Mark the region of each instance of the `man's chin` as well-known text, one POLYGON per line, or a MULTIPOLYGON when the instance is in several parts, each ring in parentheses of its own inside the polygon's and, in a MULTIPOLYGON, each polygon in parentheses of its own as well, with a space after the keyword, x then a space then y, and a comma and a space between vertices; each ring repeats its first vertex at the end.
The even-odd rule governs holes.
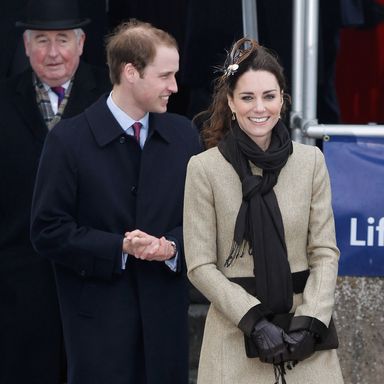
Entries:
POLYGON ((56 74, 51 74, 48 76, 42 77, 41 80, 48 85, 52 87, 53 86, 63 85, 63 84, 67 82, 70 78, 67 77, 62 75, 56 74))
POLYGON ((162 113, 168 112, 167 111, 167 104, 165 105, 163 105, 156 108, 157 109, 151 112, 162 113))

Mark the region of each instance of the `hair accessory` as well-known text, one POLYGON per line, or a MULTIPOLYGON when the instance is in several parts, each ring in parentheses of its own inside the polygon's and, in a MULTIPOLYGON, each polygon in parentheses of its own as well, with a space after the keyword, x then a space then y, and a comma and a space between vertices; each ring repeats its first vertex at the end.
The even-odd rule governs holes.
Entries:
POLYGON ((223 73, 223 77, 226 78, 235 74, 239 68, 239 66, 244 60, 248 58, 250 54, 256 50, 260 45, 254 40, 247 38, 243 38, 236 42, 233 46, 231 50, 228 54, 224 66, 223 73))
POLYGON ((239 66, 238 64, 232 64, 230 65, 229 65, 225 71, 225 76, 230 76, 234 74, 238 70, 239 66))

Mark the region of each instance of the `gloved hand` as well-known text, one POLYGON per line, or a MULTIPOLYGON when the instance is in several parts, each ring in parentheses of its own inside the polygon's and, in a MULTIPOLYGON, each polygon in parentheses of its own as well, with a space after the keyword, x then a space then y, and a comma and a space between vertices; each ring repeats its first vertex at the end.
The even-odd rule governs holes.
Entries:
POLYGON ((311 356, 314 352, 315 342, 316 344, 315 335, 307 330, 300 330, 298 331, 290 332, 284 335, 284 339, 288 346, 288 350, 290 354, 290 360, 295 361, 301 361, 311 356))
POLYGON ((279 327, 270 322, 265 319, 262 319, 255 325, 251 335, 251 337, 257 348, 259 354, 259 358, 262 362, 274 364, 278 364, 284 361, 284 356, 289 355, 287 350, 287 346, 285 342, 284 336, 287 336, 283 330, 279 327))

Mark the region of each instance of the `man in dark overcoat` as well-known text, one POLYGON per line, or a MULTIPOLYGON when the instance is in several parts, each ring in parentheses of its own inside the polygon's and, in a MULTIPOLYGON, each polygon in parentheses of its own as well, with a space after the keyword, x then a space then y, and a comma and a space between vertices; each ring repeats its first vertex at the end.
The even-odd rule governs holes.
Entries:
POLYGON ((63 120, 49 133, 43 150, 34 193, 31 223, 31 239, 38 253, 54 261, 68 362, 68 384, 186 384, 188 380, 188 329, 187 322, 188 294, 183 250, 182 217, 185 174, 188 159, 201 150, 197 131, 187 118, 166 112, 169 97, 177 91, 175 75, 179 67, 179 56, 175 39, 167 33, 146 23, 133 20, 123 25, 107 40, 107 56, 113 90, 75 118, 63 120))
POLYGON ((0 383, 22 383, 55 384, 60 382, 60 369, 63 359, 63 337, 53 271, 50 261, 37 255, 31 244, 29 234, 32 193, 40 155, 47 132, 61 119, 77 115, 101 96, 110 86, 107 72, 89 66, 79 61, 84 42, 84 34, 80 28, 89 21, 79 17, 76 2, 71 0, 30 0, 26 18, 17 24, 24 30, 24 43, 31 67, 24 72, 1 83, 0 88, 0 383), (59 106, 59 98, 50 87, 64 86, 64 96, 59 106))

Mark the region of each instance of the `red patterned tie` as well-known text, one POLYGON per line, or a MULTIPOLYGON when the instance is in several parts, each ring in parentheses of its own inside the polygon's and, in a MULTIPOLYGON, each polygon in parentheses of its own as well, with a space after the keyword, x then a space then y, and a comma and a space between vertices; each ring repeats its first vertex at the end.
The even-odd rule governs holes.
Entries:
POLYGON ((139 122, 135 122, 132 126, 134 132, 134 136, 138 143, 140 143, 140 131, 142 127, 142 124, 139 122))
POLYGON ((65 94, 65 88, 61 86, 57 86, 55 87, 51 87, 51 89, 58 97, 58 105, 59 107, 61 103, 64 98, 65 94))

